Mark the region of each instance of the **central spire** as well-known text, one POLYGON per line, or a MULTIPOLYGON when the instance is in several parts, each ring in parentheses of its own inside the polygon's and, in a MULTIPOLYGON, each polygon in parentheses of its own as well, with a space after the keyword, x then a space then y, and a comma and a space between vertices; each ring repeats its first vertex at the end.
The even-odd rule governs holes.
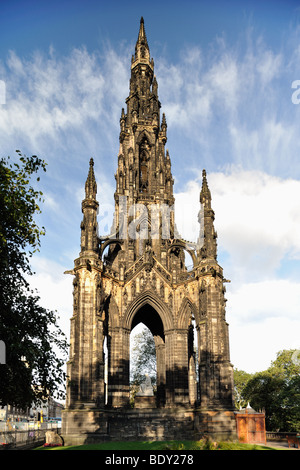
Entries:
POLYGON ((150 52, 145 31, 143 16, 140 21, 140 26, 134 54, 132 58, 130 84, 130 94, 126 100, 127 110, 122 109, 120 121, 120 143, 119 162, 117 174, 117 193, 128 196, 134 204, 142 200, 150 203, 155 200, 170 205, 174 204, 173 191, 173 179, 171 173, 170 159, 165 145, 167 141, 167 123, 164 113, 161 120, 160 112, 161 104, 158 97, 158 86, 154 71, 154 62, 150 57, 150 52))
MULTIPOLYGON (((150 65, 150 52, 148 44, 144 25, 144 20, 142 16, 140 22, 140 27, 138 37, 135 48, 135 54, 132 58, 132 67, 134 67, 139 63, 146 63, 150 65)), ((152 69, 153 67, 153 61, 152 59, 151 63, 152 69)))
POLYGON ((142 16, 141 18, 140 23, 140 28, 137 42, 136 47, 139 45, 143 45, 149 49, 146 36, 144 24, 144 20, 142 16))
MULTIPOLYGON (((144 21, 141 17, 139 31, 135 49, 135 53, 132 57, 129 95, 126 100, 126 108, 122 108, 120 120, 120 145, 118 159, 118 167, 116 172, 115 211, 116 234, 122 232, 122 215, 126 199, 126 207, 133 211, 136 204, 144 205, 148 215, 139 223, 140 227, 144 224, 149 235, 156 222, 151 223, 155 219, 154 211, 158 213, 167 207, 170 214, 170 239, 174 231, 174 214, 173 179, 171 171, 171 161, 168 151, 165 146, 167 141, 167 124, 165 115, 160 114, 161 104, 158 97, 158 85, 154 72, 154 62, 150 55, 150 51, 145 31, 144 21)), ((152 242, 152 247, 160 259, 161 220, 157 224, 160 232, 152 242)), ((132 257, 132 261, 142 254, 144 249, 140 243, 132 257)), ((129 250, 137 244, 129 244, 127 249, 127 239, 123 248, 129 250)), ((130 214, 130 222, 132 217, 137 218, 137 214, 130 214)), ((141 238, 139 231, 137 235, 141 238)))

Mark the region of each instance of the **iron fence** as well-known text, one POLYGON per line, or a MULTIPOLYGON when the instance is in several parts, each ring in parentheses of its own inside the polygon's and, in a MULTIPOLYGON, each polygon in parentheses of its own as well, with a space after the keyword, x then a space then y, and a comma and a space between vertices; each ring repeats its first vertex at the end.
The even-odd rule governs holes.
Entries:
POLYGON ((7 429, 0 428, 0 449, 7 449, 30 448, 36 446, 41 445, 45 442, 46 432, 49 430, 55 430, 59 435, 60 431, 60 427, 58 428, 56 423, 46 423, 43 425, 34 427, 30 426, 19 426, 9 430, 7 429))

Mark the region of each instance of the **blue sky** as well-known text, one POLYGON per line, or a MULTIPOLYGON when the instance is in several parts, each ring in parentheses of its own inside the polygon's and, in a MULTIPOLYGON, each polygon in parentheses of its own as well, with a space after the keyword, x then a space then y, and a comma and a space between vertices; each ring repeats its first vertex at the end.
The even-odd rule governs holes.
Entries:
POLYGON ((94 158, 98 190, 100 235, 108 233, 110 227, 119 141, 119 118, 129 91, 130 63, 138 33, 140 17, 143 16, 151 55, 154 59, 159 95, 168 122, 168 143, 175 183, 176 221, 183 238, 196 241, 199 229, 197 218, 202 169, 206 168, 216 216, 215 224, 218 232, 219 261, 231 283, 227 285, 227 320, 229 324, 232 363, 235 367, 251 372, 266 369, 281 349, 300 348, 300 141, 300 105, 293 102, 292 97, 298 88, 292 88, 293 81, 300 80, 300 4, 295 1, 132 1, 2 1, 0 7, 0 79, 5 85, 5 103, 0 105, 0 134, 2 155, 13 155, 16 149, 43 157, 48 162, 48 171, 40 178, 45 200, 39 222, 47 228, 40 252, 32 260, 36 275, 32 281, 39 290, 44 307, 58 310, 63 329, 69 336, 69 320, 72 314, 72 278, 62 273, 71 268, 80 248, 81 203, 90 156, 94 158))

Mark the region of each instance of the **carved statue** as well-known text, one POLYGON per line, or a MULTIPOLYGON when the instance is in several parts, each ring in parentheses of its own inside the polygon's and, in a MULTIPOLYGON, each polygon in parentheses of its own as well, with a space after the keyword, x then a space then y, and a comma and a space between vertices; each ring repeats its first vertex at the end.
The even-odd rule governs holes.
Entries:
POLYGON ((140 385, 140 389, 136 396, 154 396, 153 388, 151 382, 151 380, 148 374, 145 374, 145 381, 140 385))

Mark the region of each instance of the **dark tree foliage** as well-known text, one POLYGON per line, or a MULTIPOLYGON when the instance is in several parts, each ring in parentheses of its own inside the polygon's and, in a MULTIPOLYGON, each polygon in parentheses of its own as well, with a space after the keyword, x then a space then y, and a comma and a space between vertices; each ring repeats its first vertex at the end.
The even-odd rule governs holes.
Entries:
POLYGON ((300 366, 297 354, 298 350, 284 350, 277 353, 277 358, 271 364, 267 370, 248 375, 242 371, 235 371, 235 380, 239 389, 239 395, 244 404, 250 402, 251 407, 257 411, 264 410, 266 418, 266 427, 268 431, 295 432, 299 432, 300 428, 300 366), (242 376, 243 380, 239 380, 242 376))
POLYGON ((57 325, 57 314, 40 306, 40 299, 37 293, 31 289, 27 280, 29 275, 33 275, 30 264, 30 258, 34 252, 38 251, 40 246, 40 239, 45 233, 44 228, 38 228, 34 218, 40 211, 39 205, 42 201, 42 192, 34 189, 32 180, 39 181, 40 177, 36 175, 41 170, 46 171, 46 163, 36 156, 28 157, 17 151, 18 158, 13 162, 9 158, 1 158, 0 163, 0 340, 4 341, 6 352, 6 364, 0 364, 0 405, 8 404, 19 407, 24 408, 41 399, 45 399, 51 395, 61 399, 62 388, 65 379, 62 367, 67 346, 65 336, 57 325))

